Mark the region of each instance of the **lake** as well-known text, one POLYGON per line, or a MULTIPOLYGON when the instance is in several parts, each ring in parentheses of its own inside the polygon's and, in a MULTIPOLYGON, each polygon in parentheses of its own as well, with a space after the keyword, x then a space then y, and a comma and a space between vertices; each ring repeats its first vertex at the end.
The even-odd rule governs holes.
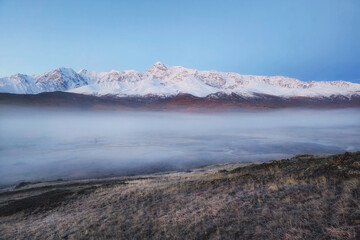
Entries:
POLYGON ((73 179, 137 174, 169 170, 183 170, 207 164, 240 161, 264 161, 273 159, 286 158, 299 154, 329 154, 360 150, 360 109, 326 110, 306 110, 302 109, 246 111, 215 113, 138 112, 114 111, 78 111, 70 110, 3 107, 0 110, 0 185, 14 184, 20 181, 31 181, 61 179, 73 179))

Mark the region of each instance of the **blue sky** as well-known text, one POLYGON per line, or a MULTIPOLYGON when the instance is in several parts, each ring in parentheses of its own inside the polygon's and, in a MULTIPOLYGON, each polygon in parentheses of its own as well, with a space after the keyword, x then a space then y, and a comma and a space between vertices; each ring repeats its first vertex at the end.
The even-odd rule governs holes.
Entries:
POLYGON ((304 0, 262 1, 258 0, 246 1, 210 1, 184 1, 142 1, 138 0, 126 1, 78 1, 62 0, 40 1, 0 0, 0 77, 18 73, 37 74, 62 66, 78 70, 82 68, 98 71, 121 70, 132 69, 144 71, 157 61, 172 65, 177 65, 204 70, 230 71, 244 74, 267 75, 284 75, 298 78, 305 81, 316 80, 347 80, 360 83, 360 1, 356 0, 304 0))

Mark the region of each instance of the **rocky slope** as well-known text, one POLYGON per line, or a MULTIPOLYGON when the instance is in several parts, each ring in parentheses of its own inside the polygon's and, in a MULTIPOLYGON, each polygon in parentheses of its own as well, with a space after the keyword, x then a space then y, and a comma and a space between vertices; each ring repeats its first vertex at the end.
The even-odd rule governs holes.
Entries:
POLYGON ((291 108, 297 107, 304 108, 327 109, 350 108, 356 108, 360 107, 360 96, 355 96, 347 97, 343 95, 327 97, 290 97, 286 98, 269 95, 259 94, 252 96, 246 97, 235 94, 228 95, 219 93, 203 97, 198 97, 188 94, 179 94, 175 96, 138 96, 116 97, 111 95, 101 96, 95 96, 65 92, 48 92, 36 94, 20 94, 0 93, 0 106, 7 107, 17 106, 28 107, 40 107, 86 109, 102 109, 125 110, 152 110, 161 111, 165 110, 186 111, 225 111, 241 109, 268 109, 291 108))

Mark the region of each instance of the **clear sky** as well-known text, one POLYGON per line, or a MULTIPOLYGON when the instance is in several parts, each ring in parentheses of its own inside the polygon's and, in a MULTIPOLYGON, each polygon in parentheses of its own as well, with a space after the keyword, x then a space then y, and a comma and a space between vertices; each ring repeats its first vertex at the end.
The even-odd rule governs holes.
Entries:
POLYGON ((212 70, 237 72, 243 74, 268 75, 285 75, 307 81, 314 80, 347 80, 360 83, 360 0, 354 0, 262 0, 238 0, 198 1, 178 0, 154 1, 146 0, 100 1, 50 0, 46 1, 24 0, 0 0, 0 77, 18 73, 37 74, 59 67, 70 67, 77 71, 83 68, 97 71, 122 70, 132 69, 144 71, 157 61, 172 65, 177 65, 204 70, 212 70))

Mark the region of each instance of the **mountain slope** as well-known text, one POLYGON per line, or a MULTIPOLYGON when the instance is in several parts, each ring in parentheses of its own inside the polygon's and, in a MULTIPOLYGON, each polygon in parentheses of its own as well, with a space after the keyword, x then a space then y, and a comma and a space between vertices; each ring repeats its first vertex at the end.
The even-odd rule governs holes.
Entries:
POLYGON ((35 94, 43 92, 65 91, 82 94, 99 96, 110 95, 121 97, 140 97, 157 96, 166 97, 175 96, 179 94, 189 94, 198 97, 202 97, 213 96, 217 94, 222 94, 229 95, 234 94, 246 97, 256 97, 258 94, 263 95, 269 95, 288 98, 291 97, 325 97, 344 96, 349 98, 360 95, 360 84, 342 81, 320 82, 303 82, 297 79, 281 76, 265 76, 243 75, 235 73, 228 73, 213 71, 202 71, 186 68, 179 66, 170 66, 157 62, 144 73, 131 70, 121 72, 114 70, 107 72, 99 73, 83 69, 78 72, 68 68, 59 68, 40 75, 33 75, 31 76, 19 74, 4 78, 0 78, 0 92, 6 93, 25 94, 35 94))
POLYGON ((95 96, 79 94, 67 92, 49 92, 37 94, 20 94, 0 93, 0 107, 13 106, 28 106, 57 108, 94 109, 134 110, 156 110, 161 111, 165 110, 198 111, 223 111, 241 109, 270 109, 300 107, 307 108, 315 108, 319 109, 360 107, 360 96, 354 96, 350 98, 341 96, 315 98, 303 97, 294 97, 284 98, 275 96, 258 94, 252 97, 246 97, 235 94, 228 95, 219 93, 203 97, 198 97, 188 94, 179 94, 175 96, 164 97, 154 96, 143 97, 139 96, 118 97, 108 96, 95 96))

